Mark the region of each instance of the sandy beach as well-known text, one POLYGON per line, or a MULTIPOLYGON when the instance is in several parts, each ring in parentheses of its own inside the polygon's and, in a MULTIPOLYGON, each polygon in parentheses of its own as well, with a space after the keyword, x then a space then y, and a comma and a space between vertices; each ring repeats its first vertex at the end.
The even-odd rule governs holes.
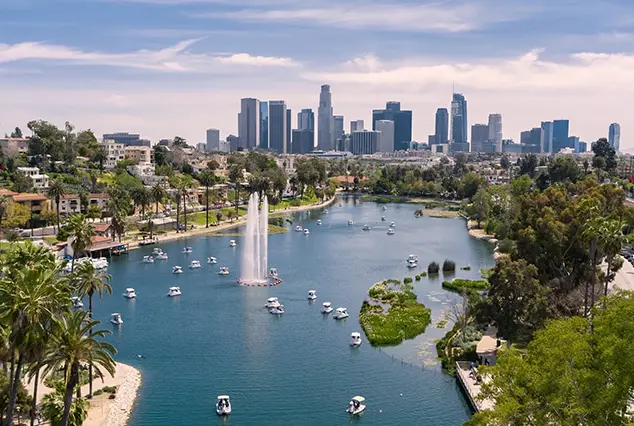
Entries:
MULTIPOLYGON (((181 239, 204 235, 211 235, 225 231, 246 224, 246 217, 242 216, 240 218, 233 220, 233 222, 226 221, 217 226, 207 228, 203 226, 186 232, 181 232, 171 231, 165 234, 156 236, 158 239, 158 243, 162 243, 181 239)), ((289 208, 285 210, 278 210, 268 213, 270 217, 310 210, 329 206, 331 204, 336 200, 336 196, 321 203, 307 205, 289 208)), ((139 241, 124 241, 123 242, 128 244, 129 251, 131 250, 139 248, 139 241)))
MULTIPOLYGON (((113 387, 117 387, 116 397, 113 399, 109 399, 110 393, 105 393, 93 397, 90 401, 90 406, 87 418, 83 424, 85 426, 125 426, 129 418, 141 381, 141 374, 137 369, 127 364, 117 363, 116 370, 114 377, 106 374, 103 380, 99 379, 93 379, 93 392, 101 389, 106 386, 113 387)), ((46 387, 41 380, 38 386, 37 404, 40 404, 44 396, 54 391, 52 388, 46 387)), ((31 395, 33 392, 33 383, 24 383, 27 390, 31 395)), ((89 391, 89 385, 87 384, 81 388, 82 395, 87 395, 89 391)))
POLYGON ((469 234, 470 235, 475 238, 488 242, 492 244, 497 244, 498 240, 496 239, 494 235, 487 234, 484 229, 477 229, 477 221, 467 220, 467 226, 469 234))

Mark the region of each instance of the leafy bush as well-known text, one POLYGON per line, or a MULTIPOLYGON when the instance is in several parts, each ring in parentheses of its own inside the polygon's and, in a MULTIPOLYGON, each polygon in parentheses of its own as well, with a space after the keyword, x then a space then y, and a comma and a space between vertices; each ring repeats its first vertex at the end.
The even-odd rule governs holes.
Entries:
POLYGON ((467 266, 461 268, 461 270, 469 271, 471 270, 471 266, 467 265, 467 266))
POLYGON ((443 272, 455 272, 456 268, 455 262, 451 260, 446 259, 443 263, 443 272))
POLYGON ((420 277, 426 277, 428 273, 424 271, 422 273, 421 271, 420 277))
POLYGON ((439 264, 435 262, 431 262, 428 266, 427 271, 430 274, 438 274, 440 269, 439 264))
POLYGON ((404 279, 404 283, 407 284, 412 283, 413 279, 411 277, 407 277, 405 278, 404 279))
POLYGON ((484 280, 478 280, 460 279, 458 278, 451 281, 445 281, 442 283, 442 287, 447 290, 458 293, 462 293, 463 291, 467 293, 472 293, 474 292, 488 289, 490 285, 488 281, 484 280))
POLYGON ((515 249, 515 245, 514 241, 509 239, 505 239, 505 240, 499 242, 498 245, 498 250, 500 253, 511 254, 515 249))
POLYGON ((97 390, 93 392, 93 396, 97 396, 102 394, 105 392, 101 389, 97 390))
POLYGON ((299 199, 295 198, 291 200, 289 204, 293 207, 299 207, 301 205, 301 201, 299 199))
POLYGON ((492 218, 493 219, 488 220, 485 227, 485 233, 490 235, 494 235, 498 226, 502 223, 497 220, 492 218))
POLYGON ((420 281, 421 279, 421 275, 416 275, 415 278, 416 281, 420 281))
POLYGON ((103 392, 108 393, 112 393, 112 394, 116 393, 117 389, 117 387, 115 386, 106 386, 102 388, 103 392))
MULTIPOLYGON (((44 396, 42 400, 41 407, 44 418, 49 421, 51 426, 58 426, 62 424, 62 417, 64 410, 64 389, 63 385, 58 385, 55 391, 44 396)), ((68 424, 70 426, 81 426, 86 418, 87 416, 89 404, 85 398, 74 398, 70 408, 70 416, 68 424)))
POLYGON ((510 232, 510 228, 508 224, 504 222, 502 222, 496 227, 495 231, 495 235, 496 239, 501 240, 508 238, 510 232))
POLYGON ((489 268, 481 268, 480 271, 481 278, 488 280, 493 275, 494 271, 495 268, 491 267, 489 268))

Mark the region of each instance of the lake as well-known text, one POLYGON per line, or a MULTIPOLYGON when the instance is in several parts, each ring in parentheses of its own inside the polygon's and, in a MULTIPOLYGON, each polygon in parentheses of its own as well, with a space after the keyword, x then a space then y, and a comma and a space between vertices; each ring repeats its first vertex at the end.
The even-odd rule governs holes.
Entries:
POLYGON ((479 268, 493 266, 492 249, 487 243, 469 237, 463 219, 414 218, 415 205, 389 204, 383 213, 379 204, 343 197, 343 207, 333 203, 326 215, 323 209, 294 214, 295 223, 311 229, 310 236, 295 231, 269 236, 269 267, 277 267, 284 284, 274 288, 239 287, 235 282, 239 275, 242 237, 201 236, 159 245, 170 257, 148 265, 140 260, 153 250, 150 246, 112 260, 108 271, 112 276, 113 295, 95 301, 95 317, 115 332, 108 338, 118 349, 117 360, 141 369, 142 383, 130 422, 134 426, 223 424, 273 426, 366 424, 371 425, 458 425, 470 418, 471 410, 455 379, 440 372, 432 342, 448 330, 433 327, 458 297, 441 289, 442 275, 435 279, 424 278, 414 284, 419 300, 432 309, 432 323, 425 334, 392 348, 374 349, 366 342, 355 350, 349 346, 350 332, 361 331, 357 314, 371 284, 386 278, 404 279, 426 269, 428 262, 453 259, 458 267, 470 265, 471 271, 457 271, 455 277, 479 278, 479 268), (368 409, 361 417, 352 419, 344 410, 353 395, 364 395, 368 409), (321 302, 332 301, 333 308, 347 307, 351 316, 342 322, 320 313, 321 302), (218 394, 230 394, 233 412, 229 418, 217 418, 214 406, 218 394), (287 312, 279 317, 270 314, 263 306, 269 296, 277 296, 287 312), (120 312, 125 322, 118 330, 108 322, 111 312, 120 312), (405 260, 410 253, 420 258, 420 267, 410 273, 405 260), (183 294, 175 299, 166 297, 169 286, 180 286, 183 294), (127 300, 121 295, 126 287, 136 288, 137 300, 127 300), (192 271, 187 268, 191 260, 200 260, 204 267, 192 271), (316 289, 318 298, 314 304, 307 300, 308 289, 316 289), (389 222, 396 222, 396 235, 386 235, 389 222), (172 265, 183 265, 184 274, 172 275, 172 265), (230 267, 230 276, 218 276, 219 266, 230 267), (217 265, 207 265, 207 256, 219 258, 217 265), (193 254, 181 254, 183 246, 192 246, 193 254), (228 247, 231 239, 237 240, 237 248, 228 247), (372 227, 370 231, 362 231, 364 223, 372 227))

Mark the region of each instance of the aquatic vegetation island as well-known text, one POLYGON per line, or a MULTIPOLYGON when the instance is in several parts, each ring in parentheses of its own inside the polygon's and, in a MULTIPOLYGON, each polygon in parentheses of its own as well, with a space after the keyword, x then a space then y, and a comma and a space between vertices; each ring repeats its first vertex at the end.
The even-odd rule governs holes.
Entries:
POLYGON ((491 286, 487 280, 473 280, 457 278, 450 281, 443 281, 442 286, 445 290, 451 291, 457 293, 471 293, 486 290, 491 286))
POLYGON ((360 310, 359 320, 362 328, 371 344, 375 346, 386 346, 397 345, 406 339, 411 339, 423 333, 431 321, 431 310, 417 301, 417 297, 413 291, 413 286, 396 280, 387 280, 375 284, 368 290, 369 300, 364 301, 360 310))

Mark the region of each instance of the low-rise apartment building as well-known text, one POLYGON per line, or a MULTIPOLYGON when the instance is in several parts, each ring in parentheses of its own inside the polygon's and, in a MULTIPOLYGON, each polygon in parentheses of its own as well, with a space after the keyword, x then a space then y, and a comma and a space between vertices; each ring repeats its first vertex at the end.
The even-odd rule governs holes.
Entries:
POLYGON ((33 183, 33 187, 39 190, 43 190, 49 188, 49 178, 46 174, 42 174, 39 168, 35 167, 18 167, 17 171, 31 178, 33 183))
POLYGON ((29 139, 25 138, 0 138, 0 148, 3 152, 6 157, 14 157, 18 156, 23 153, 28 153, 29 143, 29 139))

